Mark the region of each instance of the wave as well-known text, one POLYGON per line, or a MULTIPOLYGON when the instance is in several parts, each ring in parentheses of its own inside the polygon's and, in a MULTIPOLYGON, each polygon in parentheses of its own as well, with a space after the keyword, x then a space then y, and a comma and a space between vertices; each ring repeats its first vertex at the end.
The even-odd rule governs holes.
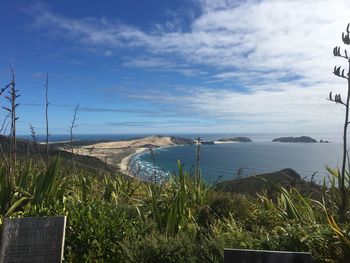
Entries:
POLYGON ((144 181, 155 181, 159 182, 167 179, 171 176, 170 172, 157 165, 152 162, 147 161, 141 159, 142 156, 150 153, 143 153, 138 155, 137 155, 133 158, 132 159, 129 164, 129 168, 131 172, 134 176, 139 178, 144 181))

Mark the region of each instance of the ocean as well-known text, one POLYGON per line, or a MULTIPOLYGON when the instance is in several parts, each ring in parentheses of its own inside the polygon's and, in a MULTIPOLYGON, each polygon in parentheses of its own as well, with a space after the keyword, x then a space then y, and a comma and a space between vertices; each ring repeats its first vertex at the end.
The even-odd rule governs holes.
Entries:
MULTIPOLYGON (((323 139, 331 140, 331 143, 286 143, 272 142, 273 136, 269 135, 255 135, 250 137, 254 141, 250 143, 233 143, 209 145, 200 145, 200 166, 202 177, 207 183, 211 184, 220 181, 256 174, 271 172, 287 168, 291 168, 298 172, 302 178, 309 180, 313 177, 316 183, 322 184, 324 178, 328 178, 325 166, 340 167, 341 163, 341 158, 342 146, 339 139, 327 137, 323 137, 323 139)), ((158 174, 162 176, 176 173, 177 169, 177 161, 180 160, 186 170, 193 171, 195 160, 195 154, 196 146, 175 146, 170 147, 155 149, 153 156, 148 152, 142 154, 134 157, 133 164, 134 170, 136 166, 140 175, 144 180, 156 170, 158 174)), ((203 136, 205 140, 214 140, 220 138, 218 135, 212 135, 205 137, 203 136)), ((321 138, 313 137, 320 140, 321 138)))
MULTIPOLYGON (((321 139, 330 141, 330 143, 276 143, 272 142, 273 138, 292 135, 288 134, 234 134, 162 134, 194 139, 199 137, 207 141, 230 137, 245 136, 250 138, 254 141, 250 143, 234 143, 210 145, 201 145, 200 150, 200 167, 203 179, 209 184, 220 181, 236 178, 240 176, 245 176, 275 171, 286 168, 291 168, 298 172, 305 180, 310 180, 313 175, 315 182, 322 183, 325 176, 327 179, 326 165, 333 167, 340 167, 342 147, 341 142, 341 136, 336 136, 327 134, 305 134, 319 140, 321 139)), ((177 161, 180 160, 186 170, 190 171, 193 169, 195 158, 195 146, 174 146, 162 148, 154 149, 154 157, 148 152, 135 156, 132 161, 134 170, 141 177, 146 180, 149 175, 153 174, 155 169, 158 175, 166 176, 177 172, 177 161)), ((75 140, 86 140, 97 141, 104 140, 108 141, 115 140, 122 140, 149 136, 152 134, 90 134, 88 135, 74 135, 75 140)), ((69 140, 69 135, 50 135, 50 141, 62 141, 69 140)), ((41 136, 39 140, 44 141, 45 137, 41 136)), ((306 135, 304 134, 293 134, 293 136, 306 135)), ((26 138, 31 137, 26 135, 21 137, 26 138)))

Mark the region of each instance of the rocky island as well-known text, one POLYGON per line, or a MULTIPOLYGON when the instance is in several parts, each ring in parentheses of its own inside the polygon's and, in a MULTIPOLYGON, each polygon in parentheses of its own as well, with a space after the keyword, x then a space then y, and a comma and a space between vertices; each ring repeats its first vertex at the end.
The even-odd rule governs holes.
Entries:
POLYGON ((215 145, 215 142, 213 141, 201 141, 201 144, 204 145, 215 145))
POLYGON ((306 136, 302 136, 298 137, 283 137, 277 138, 272 140, 272 142, 283 142, 300 143, 316 143, 318 142, 314 139, 310 137, 306 136))
POLYGON ((327 140, 324 140, 322 139, 318 142, 323 143, 331 143, 327 140))
POLYGON ((246 137, 236 137, 232 138, 223 138, 218 140, 218 142, 224 143, 235 142, 252 142, 252 140, 250 138, 246 137))

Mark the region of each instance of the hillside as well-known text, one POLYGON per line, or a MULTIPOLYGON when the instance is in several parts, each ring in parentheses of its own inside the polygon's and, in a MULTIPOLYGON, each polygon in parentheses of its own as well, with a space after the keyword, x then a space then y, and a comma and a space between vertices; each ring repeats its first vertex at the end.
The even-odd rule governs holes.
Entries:
MULTIPOLYGON (((97 158, 93 157, 74 154, 72 156, 72 153, 58 149, 55 145, 49 144, 49 154, 50 158, 53 157, 60 156, 65 164, 69 166, 72 165, 72 160, 74 160, 75 166, 86 170, 94 172, 105 171, 114 171, 115 169, 105 163, 97 158)), ((46 158, 46 147, 44 144, 34 143, 30 141, 23 139, 16 139, 17 145, 16 149, 18 158, 21 159, 28 157, 33 158, 46 158)), ((6 156, 9 151, 10 143, 10 139, 6 136, 0 135, 0 143, 6 156)))
POLYGON ((299 174, 292 169, 284 169, 279 171, 251 176, 244 178, 236 179, 232 180, 224 181, 218 184, 215 188, 218 191, 229 192, 234 193, 247 194, 255 197, 257 193, 266 190, 270 196, 275 196, 276 192, 272 184, 266 182, 261 179, 280 185, 285 188, 295 187, 297 189, 304 195, 311 195, 318 200, 322 194, 322 187, 314 183, 309 182, 302 180, 299 174))

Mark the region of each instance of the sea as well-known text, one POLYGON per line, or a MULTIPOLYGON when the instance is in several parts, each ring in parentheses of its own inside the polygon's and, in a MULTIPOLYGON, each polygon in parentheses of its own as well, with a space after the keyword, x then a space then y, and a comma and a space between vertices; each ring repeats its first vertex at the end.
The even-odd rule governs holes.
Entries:
MULTIPOLYGON (((224 134, 162 134, 166 136, 174 136, 192 139, 200 138, 206 141, 214 141, 223 138, 242 136, 248 137, 254 142, 246 143, 230 143, 210 145, 201 145, 199 149, 199 161, 202 178, 209 184, 240 177, 271 172, 287 168, 292 168, 302 176, 305 180, 309 180, 313 179, 316 183, 322 184, 325 177, 327 181, 329 176, 326 170, 326 166, 335 167, 341 167, 342 149, 341 136, 325 134, 293 134, 253 133, 249 134, 229 133, 224 134), (309 136, 319 141, 321 139, 330 141, 330 143, 288 143, 272 142, 272 139, 285 136, 300 136, 303 135, 309 136)), ((179 161, 188 172, 193 172, 196 156, 196 145, 189 146, 173 146, 161 148, 156 148, 151 151, 136 155, 132 158, 131 167, 138 176, 145 180, 155 175, 163 178, 177 173, 179 161)), ((91 134, 87 135, 74 135, 75 140, 107 141, 116 140, 122 140, 150 136, 150 134, 91 134)), ((64 141, 69 139, 69 135, 50 135, 50 141, 64 141)), ((39 137, 39 140, 44 140, 44 137, 39 137)))
MULTIPOLYGON (((277 171, 286 168, 290 168, 298 172, 303 179, 310 181, 312 180, 319 184, 323 184, 324 179, 328 182, 330 178, 325 166, 336 168, 341 166, 342 154, 342 148, 341 139, 335 136, 319 134, 311 136, 319 141, 321 139, 330 141, 330 143, 286 143, 272 142, 272 139, 289 135, 273 134, 202 134, 201 139, 208 141, 231 137, 242 136, 246 136, 254 141, 250 143, 230 143, 210 145, 201 145, 199 149, 199 165, 202 177, 208 184, 213 184, 221 181, 228 180, 240 177, 277 171)), ((178 170, 178 160, 183 165, 184 169, 191 173, 194 169, 196 154, 196 145, 189 146, 174 146, 154 149, 153 153, 147 152, 134 157, 132 167, 139 175, 143 179, 151 177, 155 174, 162 178, 176 174, 178 170)), ((199 135, 183 134, 182 137, 194 139, 199 135)))

